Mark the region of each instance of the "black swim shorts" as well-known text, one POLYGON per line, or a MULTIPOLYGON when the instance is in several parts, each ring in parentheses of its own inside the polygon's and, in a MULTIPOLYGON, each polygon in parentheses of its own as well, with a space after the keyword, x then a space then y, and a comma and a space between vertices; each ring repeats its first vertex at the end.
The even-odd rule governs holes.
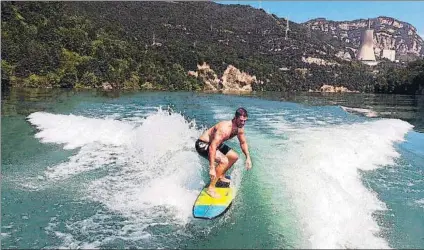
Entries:
MULTIPOLYGON (((199 139, 198 139, 195 144, 196 151, 203 157, 209 160, 209 146, 210 144, 199 139)), ((232 149, 228 146, 222 143, 222 144, 219 145, 217 149, 218 150, 225 155, 232 149)))

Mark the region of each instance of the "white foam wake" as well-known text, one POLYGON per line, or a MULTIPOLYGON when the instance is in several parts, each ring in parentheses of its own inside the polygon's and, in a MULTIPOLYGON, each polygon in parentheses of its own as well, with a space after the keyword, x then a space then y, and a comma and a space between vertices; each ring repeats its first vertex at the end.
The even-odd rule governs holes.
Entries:
POLYGON ((378 113, 372 110, 368 109, 358 108, 354 108, 350 107, 340 106, 344 111, 351 113, 364 115, 364 116, 372 118, 377 117, 378 117, 378 113))
POLYGON ((111 119, 98 119, 72 115, 59 115, 42 112, 36 112, 28 115, 28 120, 40 130, 35 136, 45 143, 50 143, 65 144, 63 149, 74 149, 92 143, 96 143, 120 146, 129 139, 130 134, 126 134, 125 131, 129 131, 134 127, 129 123, 125 123, 111 119))
MULTIPOLYGON (((79 148, 78 152, 65 162, 46 168, 42 181, 52 184, 64 181, 71 183, 75 178, 75 187, 80 187, 77 191, 83 193, 83 198, 100 203, 110 211, 126 218, 122 230, 116 230, 116 234, 104 238, 102 243, 115 235, 117 238, 134 239, 144 238, 148 233, 144 232, 146 225, 155 225, 159 223, 185 225, 191 217, 192 205, 199 191, 204 184, 201 177, 202 162, 194 149, 194 143, 201 131, 197 131, 195 122, 187 122, 182 115, 161 110, 135 121, 121 121, 108 118, 102 119, 97 119, 71 115, 59 115, 42 112, 33 113, 28 117, 30 122, 40 130, 35 136, 45 143, 52 143, 63 144, 65 149, 72 149, 79 148), (88 178, 90 173, 96 175, 94 171, 102 171, 103 174, 88 178), (132 234, 124 234, 129 227, 132 234)), ((92 228, 92 234, 101 234, 101 225, 91 225, 91 223, 109 223, 107 219, 100 221, 87 219, 77 223, 89 223, 88 228, 92 228)), ((101 245, 102 241, 97 235, 96 245, 101 245)), ((79 245, 92 244, 89 242, 84 242, 79 245)))
MULTIPOLYGON (((405 134, 413 127, 408 123, 400 120, 388 119, 349 125, 328 125, 324 127, 317 127, 303 128, 299 130, 291 129, 289 140, 281 142, 282 146, 274 146, 268 153, 273 155, 272 164, 279 164, 273 170, 273 178, 280 178, 286 190, 280 190, 289 193, 290 199, 295 204, 300 224, 304 231, 305 247, 312 248, 389 248, 388 244, 381 234, 381 230, 373 215, 378 210, 386 209, 385 204, 380 201, 375 193, 364 186, 362 179, 358 170, 371 170, 393 164, 395 159, 399 154, 395 149, 395 143, 403 141, 405 134)), ((277 133, 282 132, 277 127, 273 124, 277 133)), ((281 127, 288 127, 286 123, 281 127)), ((280 185, 277 189, 283 189, 280 185)))

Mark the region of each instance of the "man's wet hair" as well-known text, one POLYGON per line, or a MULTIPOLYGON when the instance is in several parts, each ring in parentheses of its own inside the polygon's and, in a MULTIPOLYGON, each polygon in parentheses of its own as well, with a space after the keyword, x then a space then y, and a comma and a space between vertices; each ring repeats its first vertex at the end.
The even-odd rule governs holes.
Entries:
POLYGON ((237 109, 235 113, 235 117, 237 118, 241 116, 248 117, 248 113, 247 113, 246 109, 245 109, 241 107, 237 109))

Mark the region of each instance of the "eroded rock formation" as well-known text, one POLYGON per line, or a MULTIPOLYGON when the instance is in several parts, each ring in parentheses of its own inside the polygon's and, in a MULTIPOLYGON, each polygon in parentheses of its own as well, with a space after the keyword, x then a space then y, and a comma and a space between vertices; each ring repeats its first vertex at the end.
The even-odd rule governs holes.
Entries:
POLYGON ((252 76, 245 72, 242 72, 238 69, 232 65, 229 65, 220 78, 215 72, 206 62, 201 65, 197 64, 197 71, 189 71, 188 74, 194 77, 198 78, 204 82, 204 91, 214 91, 226 93, 247 93, 252 92, 252 84, 256 84, 258 82, 255 76, 252 76))

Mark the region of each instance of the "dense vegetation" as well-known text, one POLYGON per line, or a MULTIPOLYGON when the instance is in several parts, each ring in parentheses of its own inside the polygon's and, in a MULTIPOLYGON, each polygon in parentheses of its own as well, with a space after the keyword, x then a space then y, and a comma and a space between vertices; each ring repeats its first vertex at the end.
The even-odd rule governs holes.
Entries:
MULTIPOLYGON (((187 77, 186 71, 180 63, 165 60, 163 53, 154 46, 148 48, 124 35, 120 25, 107 25, 100 27, 84 16, 68 15, 64 4, 59 2, 2 2, 2 83, 31 87, 99 87, 104 82, 109 82, 117 88, 138 88, 142 85, 160 89, 200 89, 200 83, 194 78, 187 77)), ((169 46, 170 53, 179 53, 169 46)))
POLYGON ((397 93, 412 94, 419 93, 424 94, 424 60, 422 59, 408 63, 406 67, 401 67, 394 65, 391 63, 383 64, 382 62, 379 66, 380 73, 375 77, 374 86, 374 92, 379 93, 397 93))
POLYGON ((235 5, 222 5, 211 2, 22 2, 2 2, 2 60, 1 64, 2 86, 85 88, 100 87, 105 81, 117 88, 131 89, 146 88, 173 90, 202 90, 203 82, 186 74, 190 70, 196 70, 197 64, 207 62, 220 76, 229 64, 256 77, 264 83, 252 86, 257 91, 305 91, 318 88, 324 84, 329 84, 366 92, 403 93, 423 92, 424 86, 424 60, 412 62, 407 66, 385 62, 374 68, 355 62, 344 61, 334 56, 343 47, 343 43, 317 31, 307 32, 304 26, 290 22, 289 39, 284 40, 286 20, 247 6, 235 5), (340 64, 338 66, 328 66, 304 63, 301 58, 309 56, 320 58, 340 64))

